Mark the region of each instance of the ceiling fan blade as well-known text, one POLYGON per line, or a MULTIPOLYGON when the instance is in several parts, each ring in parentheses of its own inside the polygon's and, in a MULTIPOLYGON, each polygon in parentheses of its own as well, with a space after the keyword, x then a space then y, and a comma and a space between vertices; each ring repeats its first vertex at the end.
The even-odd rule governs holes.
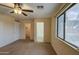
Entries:
POLYGON ((14 13, 14 11, 9 12, 12 13, 14 13))
POLYGON ((23 12, 21 13, 25 16, 26 16, 28 15, 23 12))
POLYGON ((6 5, 0 4, 0 6, 9 7, 7 8, 14 9, 11 7, 6 5))
POLYGON ((28 10, 22 9, 22 11, 29 12, 33 12, 33 10, 28 10))

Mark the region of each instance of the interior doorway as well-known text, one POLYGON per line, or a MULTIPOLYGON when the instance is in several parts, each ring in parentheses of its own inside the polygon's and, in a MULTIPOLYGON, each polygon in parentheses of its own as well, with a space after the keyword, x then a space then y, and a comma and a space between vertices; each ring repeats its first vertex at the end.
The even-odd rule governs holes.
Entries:
POLYGON ((31 39, 31 24, 30 23, 26 23, 25 26, 25 31, 26 29, 25 33, 26 31, 25 36, 28 41, 29 40, 31 39))

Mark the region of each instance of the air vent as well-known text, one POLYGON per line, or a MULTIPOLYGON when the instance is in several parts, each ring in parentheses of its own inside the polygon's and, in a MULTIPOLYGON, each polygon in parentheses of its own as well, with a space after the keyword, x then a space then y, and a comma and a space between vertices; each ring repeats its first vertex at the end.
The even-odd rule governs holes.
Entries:
POLYGON ((43 6, 37 6, 37 9, 43 9, 45 7, 43 6))

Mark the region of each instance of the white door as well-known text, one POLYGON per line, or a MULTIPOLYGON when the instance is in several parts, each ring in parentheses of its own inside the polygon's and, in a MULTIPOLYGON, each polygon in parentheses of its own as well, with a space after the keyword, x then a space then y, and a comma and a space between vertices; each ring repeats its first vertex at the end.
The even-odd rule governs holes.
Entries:
POLYGON ((44 42, 44 22, 37 22, 36 25, 36 41, 39 42, 44 42))

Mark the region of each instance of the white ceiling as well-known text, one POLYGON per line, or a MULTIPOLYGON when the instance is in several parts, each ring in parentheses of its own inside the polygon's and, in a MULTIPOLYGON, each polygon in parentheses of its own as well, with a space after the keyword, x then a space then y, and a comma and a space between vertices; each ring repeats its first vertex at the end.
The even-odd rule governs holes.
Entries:
MULTIPOLYGON (((31 13, 27 12, 25 13, 29 16, 25 16, 21 14, 22 15, 18 15, 9 13, 11 11, 13 10, 11 9, 6 7, 0 6, 0 13, 3 13, 14 17, 20 19, 28 19, 41 18, 48 18, 52 16, 53 12, 55 9, 59 4, 57 3, 23 3, 22 8, 25 9, 31 9, 35 12, 31 13), (42 5, 45 7, 42 9, 37 9, 37 6, 41 6, 42 5)), ((13 7, 13 4, 9 3, 3 3, 1 4, 6 5, 12 7, 13 7)))

